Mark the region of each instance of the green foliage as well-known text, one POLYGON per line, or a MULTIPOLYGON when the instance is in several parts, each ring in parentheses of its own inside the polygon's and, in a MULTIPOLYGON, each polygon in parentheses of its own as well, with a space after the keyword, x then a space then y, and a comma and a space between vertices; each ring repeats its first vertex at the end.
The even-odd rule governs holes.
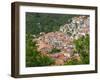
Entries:
POLYGON ((61 52, 61 50, 56 48, 53 48, 51 52, 49 53, 54 54, 52 53, 57 53, 61 52))
POLYGON ((32 38, 31 35, 28 34, 26 37, 26 67, 30 67, 41 66, 46 66, 50 65, 54 63, 54 60, 47 56, 41 55, 41 53, 37 51, 36 41, 32 42, 32 38))
POLYGON ((44 55, 40 56, 42 55, 37 55, 39 56, 35 56, 37 57, 33 59, 33 65, 31 66, 48 66, 54 63, 54 60, 51 58, 47 56, 44 55))
POLYGON ((75 47, 75 51, 80 54, 81 59, 83 64, 89 64, 89 35, 88 34, 85 36, 81 37, 77 40, 74 41, 75 47))
POLYGON ((87 36, 83 36, 76 40, 74 40, 75 50, 74 48, 74 53, 79 53, 80 57, 80 60, 74 59, 76 58, 71 58, 69 61, 65 62, 65 65, 74 65, 85 64, 89 64, 89 35, 85 35, 87 36))
POLYGON ((58 31, 60 26, 63 25, 68 22, 68 20, 72 18, 74 15, 62 14, 54 14, 40 13, 31 13, 27 12, 26 15, 26 33, 29 34, 33 34, 37 35, 41 32, 53 32, 58 31))
POLYGON ((78 59, 72 59, 66 62, 65 63, 64 65, 77 65, 82 64, 82 62, 77 60, 78 59))

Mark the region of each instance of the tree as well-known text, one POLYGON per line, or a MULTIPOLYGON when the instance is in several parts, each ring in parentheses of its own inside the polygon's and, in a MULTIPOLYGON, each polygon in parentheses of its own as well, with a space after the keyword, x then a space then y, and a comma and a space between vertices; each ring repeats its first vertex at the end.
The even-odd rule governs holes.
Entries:
POLYGON ((90 49, 89 45, 90 41, 88 33, 86 36, 83 36, 79 38, 79 39, 74 41, 76 52, 79 53, 83 64, 89 64, 89 49, 90 49))
POLYGON ((54 60, 51 58, 45 55, 40 55, 42 54, 38 51, 37 50, 38 45, 37 47, 36 45, 36 41, 32 42, 32 38, 33 39, 31 35, 29 33, 26 37, 26 67, 30 67, 41 66, 46 66, 50 65, 54 63, 54 60))

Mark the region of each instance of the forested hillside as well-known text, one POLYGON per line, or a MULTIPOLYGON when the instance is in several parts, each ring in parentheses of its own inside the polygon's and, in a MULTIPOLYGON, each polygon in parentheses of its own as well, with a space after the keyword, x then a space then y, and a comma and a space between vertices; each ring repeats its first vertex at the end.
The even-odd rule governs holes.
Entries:
POLYGON ((76 15, 72 15, 60 14, 52 14, 38 13, 31 13, 27 12, 26 15, 26 33, 28 34, 32 34, 36 35, 40 33, 41 32, 51 32, 58 31, 61 25, 62 25, 69 22, 70 24, 70 19, 74 16, 76 15))
POLYGON ((56 14, 38 13, 31 13, 27 12, 26 15, 26 67, 46 66, 69 65, 76 65, 85 64, 89 64, 89 56, 90 56, 89 52, 90 46, 89 47, 90 41, 90 25, 89 20, 90 22, 90 17, 87 15, 78 15, 60 14, 56 14))

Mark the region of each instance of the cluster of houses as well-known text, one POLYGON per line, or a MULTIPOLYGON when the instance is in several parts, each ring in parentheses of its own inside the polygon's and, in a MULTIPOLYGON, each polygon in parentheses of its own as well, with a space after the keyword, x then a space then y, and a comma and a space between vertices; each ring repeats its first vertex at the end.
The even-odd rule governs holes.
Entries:
POLYGON ((72 51, 74 47, 74 45, 72 45, 72 41, 73 42, 71 38, 69 38, 71 37, 67 35, 62 32, 58 31, 54 32, 50 32, 43 35, 38 38, 37 39, 37 46, 38 46, 37 50, 39 51, 43 54, 48 56, 54 59, 55 59, 56 66, 57 65, 61 65, 62 64, 63 65, 66 60, 67 62, 67 59, 69 59, 73 53, 73 51, 72 51), (50 52, 53 51, 51 50, 55 48, 61 50, 61 51, 56 53, 50 54, 50 52), (60 61, 57 61, 58 60, 60 61), (57 63, 58 62, 60 63, 57 63))
POLYGON ((84 35, 89 34, 89 25, 90 21, 89 23, 90 19, 89 16, 77 16, 72 18, 70 23, 66 23, 66 24, 60 27, 60 31, 66 34, 69 34, 72 38, 77 39, 81 36, 86 36, 84 35))
MULTIPOLYGON (((89 34, 89 17, 87 16, 77 16, 72 18, 70 23, 67 24, 67 23, 64 25, 60 27, 59 31, 46 33, 42 32, 40 34, 41 36, 40 37, 36 39, 37 43, 36 45, 38 46, 37 50, 41 52, 43 54, 49 56, 54 59, 55 59, 55 65, 63 65, 64 63, 65 62, 72 57, 73 53, 73 50, 75 46, 73 44, 73 39, 76 39, 80 37, 81 36, 86 36, 84 35, 89 34), (54 50, 54 48, 62 50, 60 52, 53 54, 49 54, 50 50, 51 52, 53 48, 54 50), (70 34, 70 35, 68 34, 69 32, 70 34)), ((75 54, 76 58, 77 56, 79 60, 79 55, 77 54, 75 54)))
POLYGON ((46 52, 50 52, 53 48, 61 49, 65 50, 64 49, 68 47, 69 44, 71 47, 72 39, 70 39, 70 36, 64 34, 64 33, 57 31, 55 32, 50 32, 44 35, 40 36, 37 40, 38 50, 40 51, 44 51, 46 54, 46 52))

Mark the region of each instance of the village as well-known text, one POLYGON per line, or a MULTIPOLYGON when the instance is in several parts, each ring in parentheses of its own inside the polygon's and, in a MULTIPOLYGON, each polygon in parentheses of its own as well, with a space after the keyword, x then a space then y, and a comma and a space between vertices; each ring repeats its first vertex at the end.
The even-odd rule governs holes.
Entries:
POLYGON ((55 64, 53 65, 65 65, 63 64, 72 58, 76 58, 74 59, 80 60, 80 56, 79 53, 76 53, 74 52, 75 46, 73 43, 74 40, 76 39, 76 40, 82 36, 86 36, 84 35, 89 34, 89 17, 85 16, 75 16, 77 17, 73 17, 70 21, 69 23, 65 23, 64 25, 60 26, 59 31, 44 33, 46 32, 40 32, 40 35, 42 35, 37 38, 36 38, 32 40, 37 42, 36 46, 37 45, 38 46, 37 51, 41 52, 41 55, 45 55, 50 57, 55 60, 55 64))

